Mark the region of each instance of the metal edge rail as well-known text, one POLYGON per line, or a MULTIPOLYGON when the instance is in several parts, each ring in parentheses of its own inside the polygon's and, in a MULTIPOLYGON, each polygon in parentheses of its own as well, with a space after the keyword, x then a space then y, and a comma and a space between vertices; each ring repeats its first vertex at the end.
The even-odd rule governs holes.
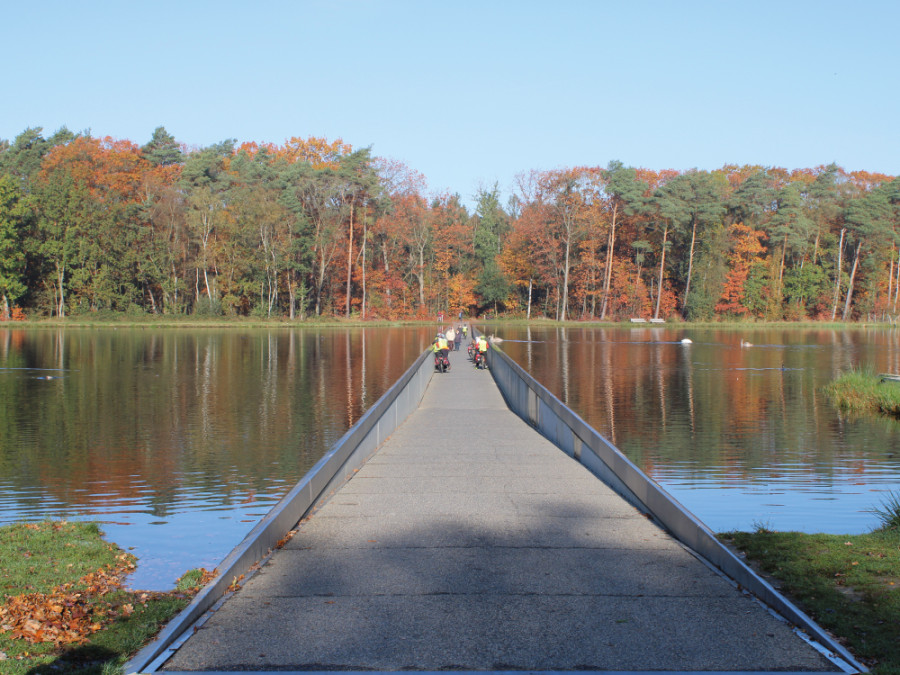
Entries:
POLYGON ((125 675, 156 671, 145 669, 159 659, 172 644, 228 591, 229 587, 269 553, 333 486, 349 477, 418 406, 434 371, 430 356, 431 350, 426 350, 398 380, 328 451, 218 565, 215 578, 204 587, 181 612, 168 623, 153 641, 140 650, 125 666, 125 675))
POLYGON ((678 540, 795 626, 801 628, 859 672, 867 672, 866 668, 809 617, 745 564, 742 560, 717 539, 712 531, 658 484, 633 463, 619 450, 504 353, 493 345, 488 352, 489 368, 510 409, 568 455, 578 461, 636 507, 654 518, 678 540))

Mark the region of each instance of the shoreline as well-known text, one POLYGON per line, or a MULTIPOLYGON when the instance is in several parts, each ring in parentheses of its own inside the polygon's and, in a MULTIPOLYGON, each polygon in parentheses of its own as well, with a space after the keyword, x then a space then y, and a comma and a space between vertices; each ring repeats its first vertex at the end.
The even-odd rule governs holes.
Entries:
MULTIPOLYGON (((459 323, 456 319, 381 319, 340 318, 336 317, 297 319, 278 318, 266 319, 242 317, 226 317, 207 318, 163 316, 134 317, 122 314, 122 316, 47 318, 0 322, 0 327, 13 328, 70 327, 169 327, 203 328, 208 327, 274 328, 355 327, 406 327, 444 325, 459 323)), ((899 325, 888 322, 761 321, 757 322, 733 321, 693 322, 674 320, 661 323, 632 323, 628 320, 615 321, 579 320, 528 319, 512 318, 463 318, 462 323, 495 326, 522 326, 580 328, 679 329, 698 329, 757 330, 778 328, 791 329, 831 329, 835 330, 898 329, 899 325)))

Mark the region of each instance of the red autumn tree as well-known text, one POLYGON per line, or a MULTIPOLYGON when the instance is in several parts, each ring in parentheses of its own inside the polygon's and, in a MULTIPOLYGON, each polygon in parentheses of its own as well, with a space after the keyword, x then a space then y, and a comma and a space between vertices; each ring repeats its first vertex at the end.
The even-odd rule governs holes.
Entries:
POLYGON ((745 297, 745 286, 751 267, 765 250, 765 246, 761 243, 766 237, 765 233, 751 228, 739 222, 731 225, 731 231, 734 242, 732 252, 729 258, 730 269, 727 275, 720 301, 715 308, 717 312, 724 312, 739 315, 745 315, 750 311, 744 303, 745 297))

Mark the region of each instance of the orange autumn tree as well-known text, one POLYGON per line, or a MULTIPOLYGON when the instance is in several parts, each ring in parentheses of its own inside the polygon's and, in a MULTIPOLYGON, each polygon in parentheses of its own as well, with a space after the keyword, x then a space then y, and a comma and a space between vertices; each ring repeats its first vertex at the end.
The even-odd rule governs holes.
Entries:
POLYGON ((56 146, 45 156, 34 186, 38 214, 39 250, 47 264, 45 285, 53 290, 55 310, 58 316, 66 316, 67 305, 90 311, 105 309, 123 310, 141 297, 135 274, 143 248, 144 215, 140 207, 143 201, 143 177, 151 167, 133 142, 79 137, 67 144, 56 146))
POLYGON ((341 158, 352 153, 352 146, 339 138, 330 142, 323 137, 310 136, 306 139, 294 137, 287 141, 282 148, 276 150, 276 156, 291 163, 301 162, 310 164, 314 169, 336 168, 341 158))
POLYGON ((520 311, 524 306, 526 318, 531 318, 533 300, 535 295, 535 287, 549 286, 552 282, 542 259, 538 259, 535 250, 535 245, 544 229, 544 218, 542 210, 538 205, 529 205, 511 224, 511 232, 497 261, 502 272, 512 283, 515 291, 509 305, 520 311))
POLYGON ((476 307, 477 299, 474 291, 477 284, 477 277, 474 271, 475 247, 473 241, 473 229, 465 208, 460 204, 457 196, 445 194, 432 199, 431 210, 434 215, 433 249, 434 289, 436 295, 434 306, 439 310, 446 310, 450 316, 456 315, 460 310, 470 311, 476 307))
POLYGON ((746 296, 746 283, 753 265, 761 261, 759 256, 766 250, 762 242, 766 237, 765 233, 738 222, 733 224, 730 228, 734 243, 729 260, 730 269, 727 274, 721 298, 715 308, 717 312, 729 313, 735 315, 746 315, 750 311, 745 302, 746 296))

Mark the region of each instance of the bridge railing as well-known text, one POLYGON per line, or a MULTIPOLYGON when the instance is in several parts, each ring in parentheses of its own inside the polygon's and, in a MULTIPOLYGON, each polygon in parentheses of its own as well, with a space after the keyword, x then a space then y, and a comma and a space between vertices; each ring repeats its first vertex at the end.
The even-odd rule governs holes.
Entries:
POLYGON ((578 461, 633 505, 653 519, 676 538, 731 579, 749 591, 791 623, 805 631, 821 644, 861 670, 866 670, 848 651, 836 642, 809 617, 753 571, 717 538, 711 530, 633 463, 620 451, 504 353, 495 346, 487 352, 489 368, 510 409, 563 451, 578 461))
POLYGON ((272 509, 247 535, 216 569, 216 577, 195 596, 190 604, 163 629, 154 641, 141 650, 126 665, 125 674, 153 672, 169 657, 171 646, 209 609, 226 594, 236 579, 243 578, 255 564, 264 559, 310 510, 315 504, 329 495, 354 472, 417 407, 421 401, 434 370, 431 350, 426 350, 404 374, 331 448, 301 480, 272 509))

